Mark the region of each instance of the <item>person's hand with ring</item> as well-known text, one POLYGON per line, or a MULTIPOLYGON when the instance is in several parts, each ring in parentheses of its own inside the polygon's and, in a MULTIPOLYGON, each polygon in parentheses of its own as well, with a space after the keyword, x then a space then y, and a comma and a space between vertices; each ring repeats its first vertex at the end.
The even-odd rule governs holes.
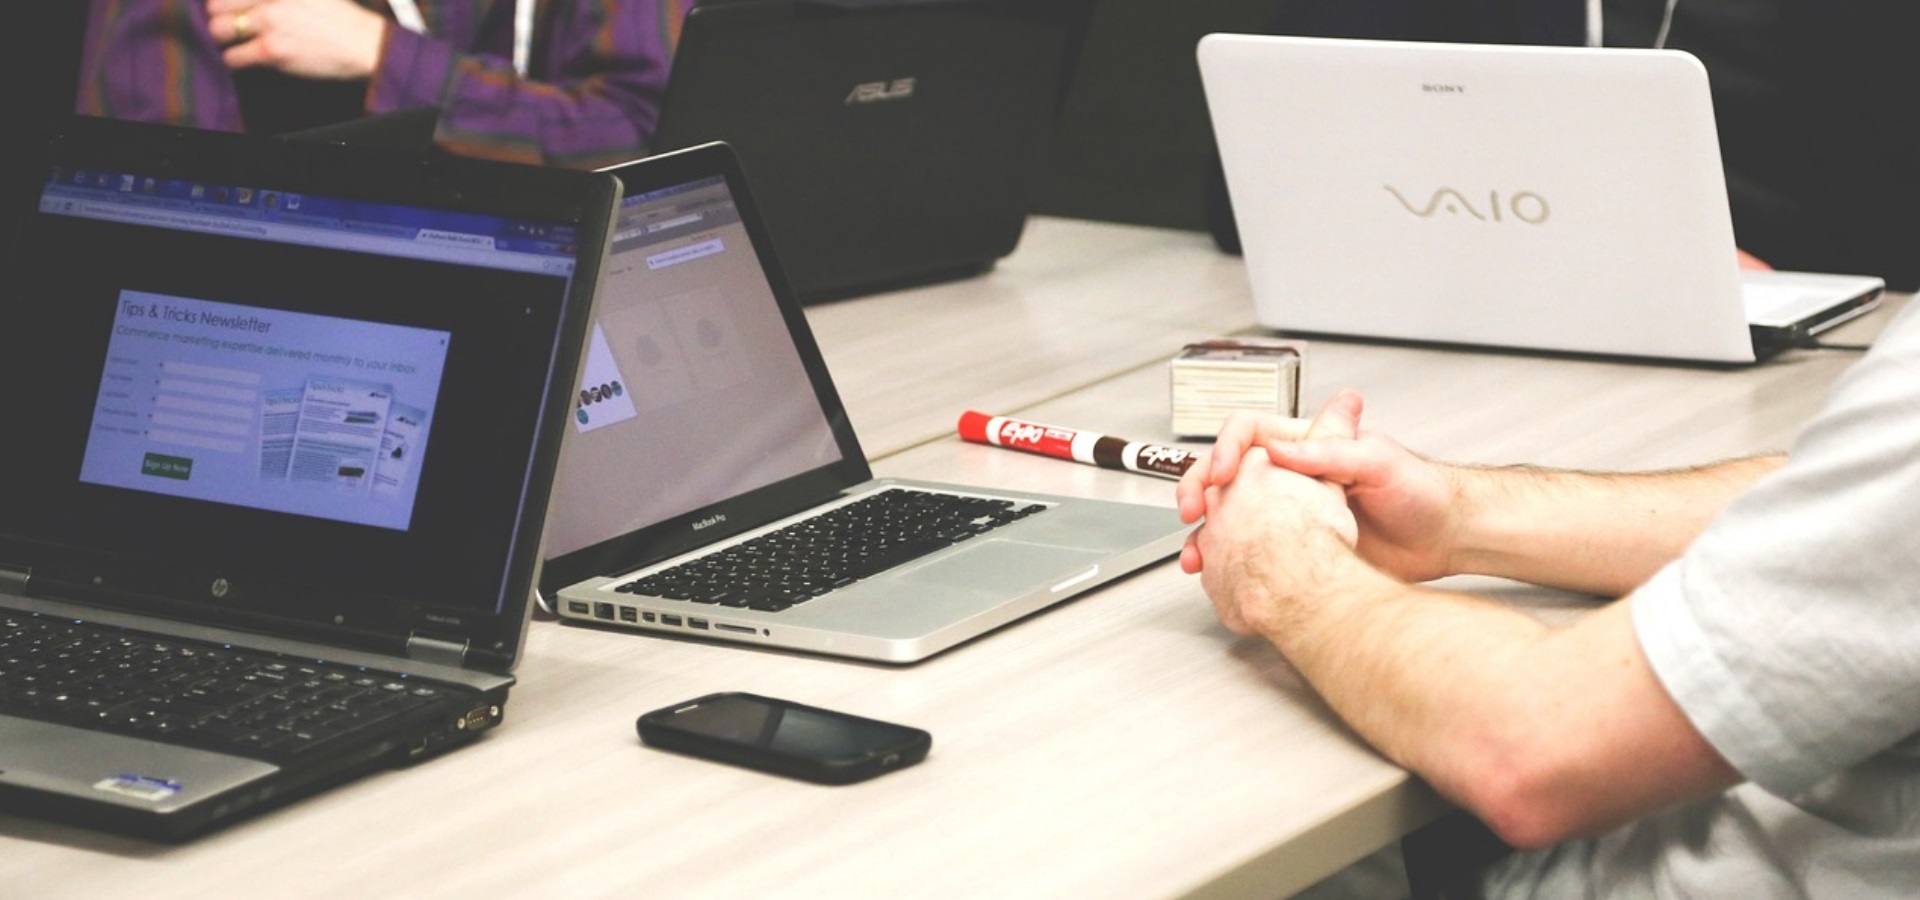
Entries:
POLYGON ((332 80, 368 79, 377 67, 388 23, 384 17, 350 0, 206 0, 209 32, 224 46, 223 59, 232 69, 271 68, 299 77, 332 80))

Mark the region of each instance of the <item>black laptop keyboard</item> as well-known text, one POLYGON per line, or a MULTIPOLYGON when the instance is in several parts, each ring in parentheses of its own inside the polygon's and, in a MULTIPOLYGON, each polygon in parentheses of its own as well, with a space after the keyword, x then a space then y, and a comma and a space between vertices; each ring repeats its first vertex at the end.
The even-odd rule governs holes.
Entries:
POLYGON ((0 713, 83 726, 90 729, 266 759, 289 756, 350 731, 376 725, 438 703, 466 689, 358 667, 233 648, 222 644, 175 640, 110 626, 27 613, 0 612, 0 713))
POLYGON ((890 488, 731 547, 646 576, 616 588, 622 592, 738 608, 777 612, 1049 508, 1043 504, 898 488, 890 488))

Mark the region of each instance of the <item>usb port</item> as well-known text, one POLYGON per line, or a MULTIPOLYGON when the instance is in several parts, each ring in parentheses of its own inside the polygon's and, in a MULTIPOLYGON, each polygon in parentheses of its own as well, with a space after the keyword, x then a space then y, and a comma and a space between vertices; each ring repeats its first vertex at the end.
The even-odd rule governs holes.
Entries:
POLYGON ((590 605, 586 602, 582 601, 568 601, 568 612, 581 615, 589 615, 591 611, 590 605))
POLYGON ((638 610, 633 607, 623 606, 619 608, 619 619, 624 622, 630 623, 634 623, 638 621, 638 610))
POLYGON ((701 618, 689 618, 688 623, 689 627, 700 630, 706 630, 710 627, 708 620, 701 618))
POLYGON ((678 615, 664 614, 661 616, 662 624, 679 627, 683 625, 682 617, 678 615))

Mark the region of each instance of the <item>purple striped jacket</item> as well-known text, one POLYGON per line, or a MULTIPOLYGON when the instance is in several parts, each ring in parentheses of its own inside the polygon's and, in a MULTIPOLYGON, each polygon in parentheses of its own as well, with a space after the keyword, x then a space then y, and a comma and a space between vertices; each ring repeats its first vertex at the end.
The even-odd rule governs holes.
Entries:
MULTIPOLYGON (((511 64, 513 0, 417 0, 428 28, 424 36, 391 24, 364 102, 369 115, 432 104, 443 110, 435 142, 448 151, 485 158, 592 168, 642 155, 656 123, 682 12, 693 0, 538 0, 528 78, 518 77, 511 64)), ((87 114, 226 130, 242 128, 238 97, 232 77, 208 31, 204 0, 92 0, 75 110, 87 114)), ((356 0, 385 14, 386 0, 356 0)))

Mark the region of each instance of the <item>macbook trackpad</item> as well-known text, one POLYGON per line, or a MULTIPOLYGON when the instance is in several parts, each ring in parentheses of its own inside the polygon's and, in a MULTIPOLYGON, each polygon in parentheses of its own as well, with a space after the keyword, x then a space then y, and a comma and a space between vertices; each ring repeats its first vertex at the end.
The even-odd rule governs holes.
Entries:
POLYGON ((1104 554, 1089 550, 1000 539, 989 539, 969 546, 958 552, 903 573, 900 577, 911 582, 936 584, 963 589, 984 589, 997 592, 1015 592, 1046 584, 1071 574, 1076 568, 1088 566, 1102 558, 1104 554))

